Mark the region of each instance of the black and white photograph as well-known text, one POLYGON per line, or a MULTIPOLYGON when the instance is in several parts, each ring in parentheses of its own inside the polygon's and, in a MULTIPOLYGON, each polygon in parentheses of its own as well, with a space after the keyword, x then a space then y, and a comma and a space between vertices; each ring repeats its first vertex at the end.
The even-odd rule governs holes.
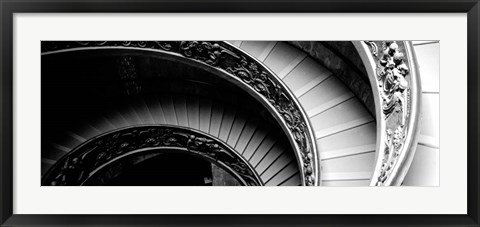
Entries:
POLYGON ((352 0, 339 1, 319 0, 306 1, 278 0, 245 1, 95 0, 84 1, 46 0, 0 0, 1 27, 0 132, 0 226, 383 226, 478 226, 479 148, 478 144, 479 52, 480 0, 384 1, 352 0))
POLYGON ((41 172, 41 186, 342 186, 423 186, 440 186, 439 106, 440 42, 436 40, 320 41, 297 41, 291 40, 269 41, 247 40, 242 41, 140 40, 111 41, 99 40, 76 41, 44 40, 41 44, 41 172))

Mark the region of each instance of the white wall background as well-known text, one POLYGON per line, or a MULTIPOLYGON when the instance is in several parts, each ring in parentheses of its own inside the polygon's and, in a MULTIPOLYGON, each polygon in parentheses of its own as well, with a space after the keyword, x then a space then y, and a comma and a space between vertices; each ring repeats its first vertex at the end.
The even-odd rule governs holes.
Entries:
MULTIPOLYGON (((346 213, 409 214, 418 213, 441 214, 466 214, 467 202, 466 190, 467 182, 466 166, 467 154, 467 61, 466 26, 467 18, 465 14, 319 14, 285 15, 241 14, 234 15, 166 14, 15 14, 14 19, 14 82, 14 214, 106 213, 111 214, 233 213, 316 214, 346 213), (69 187, 40 187, 40 45, 40 40, 176 40, 180 39, 217 40, 367 40, 441 40, 442 45, 441 60, 449 64, 442 64, 441 131, 442 135, 441 178, 441 187, 243 187, 217 187, 213 189, 169 187, 119 187, 114 189, 102 187, 81 188, 69 187), (368 26, 389 28, 408 28, 408 32, 374 32, 370 29, 364 29, 368 26), (220 28, 235 27, 235 32, 220 28), (207 27, 214 24, 215 28, 207 27)), ((411 167, 413 172, 417 163, 411 167)))
POLYGON ((415 41, 413 44, 419 67, 422 85, 422 117, 417 149, 411 166, 402 185, 409 186, 440 186, 440 151, 439 147, 440 103, 440 49, 440 43, 437 41, 415 41))

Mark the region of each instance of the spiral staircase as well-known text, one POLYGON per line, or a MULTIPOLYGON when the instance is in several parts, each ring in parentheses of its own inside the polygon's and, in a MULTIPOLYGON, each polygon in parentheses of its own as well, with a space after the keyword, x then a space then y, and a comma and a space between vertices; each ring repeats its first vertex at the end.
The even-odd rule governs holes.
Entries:
POLYGON ((104 115, 94 117, 98 121, 81 123, 84 127, 64 132, 69 138, 61 140, 69 143, 51 142, 50 147, 49 158, 43 161, 52 160, 49 165, 44 166, 48 169, 57 160, 77 146, 91 138, 116 129, 136 125, 171 125, 192 128, 216 137, 230 146, 238 152, 253 165, 265 185, 300 185, 298 167, 290 147, 281 140, 281 136, 277 135, 272 126, 251 115, 236 106, 195 96, 173 95, 163 95, 159 97, 148 97, 137 100, 133 100, 131 104, 127 104, 109 112, 104 115))
MULTIPOLYGON (((151 92, 146 95, 129 97, 124 101, 114 103, 105 108, 101 105, 96 107, 98 111, 86 111, 79 116, 89 116, 72 124, 56 124, 62 126, 55 129, 42 144, 42 175, 46 174, 56 162, 80 145, 100 135, 117 129, 138 125, 170 125, 190 128, 212 136, 225 143, 242 156, 250 164, 261 179, 263 185, 270 186, 280 185, 285 186, 302 185, 302 171, 292 147, 273 117, 266 113, 257 113, 261 107, 238 101, 248 99, 237 93, 238 99, 231 98, 219 99, 221 93, 211 92, 207 95, 197 91, 199 87, 205 86, 214 90, 215 79, 205 80, 180 66, 164 61, 159 67, 146 66, 154 61, 146 57, 145 61, 134 60, 137 74, 149 75, 141 71, 147 68, 160 75, 159 80, 173 79, 166 75, 180 74, 183 81, 194 81, 194 85, 185 87, 183 82, 163 88, 165 92, 159 93, 151 92)), ((306 51, 288 42, 252 41, 233 41, 229 43, 261 63, 280 79, 296 98, 306 114, 311 125, 319 158, 322 186, 370 186, 376 168, 377 156, 376 152, 378 136, 375 112, 368 106, 368 102, 357 95, 359 91, 354 91, 338 76, 336 70, 329 66, 330 62, 321 62, 306 51)), ((57 62, 65 53, 60 52, 43 56, 53 69, 63 68, 57 62)), ((100 84, 109 82, 97 76, 86 80, 100 84)), ((88 55, 76 58, 72 61, 82 61, 93 56, 88 55)), ((53 107, 57 102, 63 102, 59 99, 52 104, 51 108, 62 112, 62 107, 53 107)), ((48 81, 55 85, 62 86, 59 81, 48 81)), ((88 65, 92 67, 100 63, 93 61, 88 65)), ((410 180, 411 176, 407 175, 405 182, 415 182, 410 180)), ((154 156, 146 155, 142 158, 146 160, 154 156)), ((413 170, 420 165, 414 161, 413 170)), ((93 73, 85 69, 85 73, 93 73)), ((348 61, 348 56, 342 60, 348 61)), ((48 121, 55 122, 55 118, 48 121)), ((421 145, 418 149, 425 149, 421 145)), ((64 73, 69 71, 59 70, 64 73)))
POLYGON ((374 118, 354 95, 333 73, 302 51, 287 43, 281 42, 259 42, 249 41, 247 42, 235 42, 239 47, 260 60, 283 80, 287 86, 291 89, 307 113, 314 130, 322 166, 322 185, 328 186, 351 185, 359 186, 368 185, 372 174, 375 159, 376 127, 374 118))

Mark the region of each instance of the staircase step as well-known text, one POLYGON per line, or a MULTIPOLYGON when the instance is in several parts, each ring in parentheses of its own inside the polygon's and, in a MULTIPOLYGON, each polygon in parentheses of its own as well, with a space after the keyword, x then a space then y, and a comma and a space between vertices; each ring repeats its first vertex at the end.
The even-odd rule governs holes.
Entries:
POLYGON ((276 74, 281 78, 285 77, 288 73, 306 57, 305 53, 290 45, 284 42, 278 42, 277 44, 268 56, 264 61, 264 64, 269 68, 276 74))
POLYGON ((42 158, 41 161, 41 162, 46 164, 51 165, 55 164, 56 160, 46 158, 42 158))
POLYGON ((236 116, 226 141, 231 147, 235 147, 240 138, 241 134, 247 126, 247 120, 248 116, 245 113, 239 112, 236 116))
POLYGON ((269 179, 270 180, 265 181, 265 185, 270 185, 274 186, 282 184, 283 182, 287 180, 291 177, 298 173, 298 166, 295 159, 292 159, 289 164, 281 169, 282 170, 277 171, 274 176, 269 179))
POLYGON ((367 117, 363 117, 365 118, 361 118, 357 119, 344 123, 333 126, 329 128, 323 129, 315 132, 317 140, 318 139, 320 139, 349 129, 360 126, 367 123, 372 122, 371 118, 367 117))
POLYGON ((261 142, 259 146, 254 149, 253 145, 251 149, 248 149, 248 146, 243 155, 243 156, 247 158, 251 164, 252 165, 256 167, 260 164, 259 163, 263 161, 269 153, 275 147, 275 143, 277 142, 276 138, 272 135, 268 134, 261 142))
POLYGON ((408 186, 440 186, 440 164, 439 159, 440 153, 438 148, 433 148, 425 146, 418 144, 414 160, 413 160, 405 178, 403 185, 408 186))
POLYGON ((198 96, 196 97, 187 97, 187 107, 188 123, 188 127, 193 128, 199 130, 200 128, 200 107, 199 98, 198 96))
POLYGON ((293 175, 287 179, 283 182, 278 185, 282 186, 297 186, 301 185, 301 179, 300 172, 297 172, 297 173, 293 175))
POLYGON ((200 102, 200 107, 199 126, 200 124, 199 129, 204 132, 209 133, 210 129, 211 122, 212 108, 212 101, 207 99, 201 99, 200 102))
POLYGON ((331 100, 344 95, 351 93, 336 77, 331 76, 326 79, 321 83, 317 85, 311 89, 299 98, 300 102, 306 111, 311 111, 320 106, 331 101, 331 100))
POLYGON ((223 141, 227 141, 229 135, 233 125, 233 123, 236 117, 237 112, 236 108, 231 107, 227 107, 224 112, 222 121, 220 126, 220 130, 218 138, 222 140, 223 141))
MULTIPOLYGON (((255 166, 257 173, 261 174, 274 162, 282 155, 285 150, 285 147, 280 143, 275 143, 275 145, 269 149, 265 151, 257 150, 257 152, 261 152, 267 154, 262 157, 262 158, 259 163, 255 166)), ((251 162, 254 165, 253 159, 251 162)))
MULTIPOLYGON (((311 58, 306 58, 298 64, 295 68, 286 75, 283 79, 285 83, 290 89, 296 93, 304 87, 310 87, 314 84, 316 85, 333 74, 324 67, 320 65, 311 58)), ((299 92, 302 94, 297 95, 297 97, 301 96, 304 92, 299 92)))
POLYGON ((322 163, 322 173, 341 172, 349 172, 353 173, 358 172, 374 172, 375 152, 370 152, 368 153, 358 154, 356 155, 333 159, 323 160, 322 163))
POLYGON ((282 170, 288 166, 292 160, 291 154, 290 154, 286 152, 282 152, 282 153, 275 161, 271 162, 263 172, 260 172, 260 176, 264 182, 267 182, 282 170))
POLYGON ((156 97, 147 97, 146 102, 147 105, 150 111, 152 116, 155 123, 156 124, 166 124, 166 121, 164 112, 162 106, 161 106, 158 98, 156 97))
POLYGON ((177 119, 177 117, 174 105, 173 100, 171 96, 161 96, 158 98, 163 111, 164 116, 166 121, 165 123, 167 124, 174 125, 179 125, 177 119))
POLYGON ((71 150, 68 148, 63 147, 63 146, 52 143, 51 143, 49 147, 45 149, 47 149, 45 153, 46 154, 42 154, 42 158, 53 160, 57 160, 64 156, 65 155, 71 150))
POLYGON ((317 139, 355 127, 356 127, 369 122, 374 121, 373 117, 366 111, 357 99, 350 99, 325 111, 320 114, 315 116, 310 119, 317 139))
POLYGON ((224 110, 224 106, 217 103, 213 103, 212 108, 211 116, 210 120, 210 124, 209 133, 210 134, 213 136, 218 137, 219 135, 221 124, 223 120, 224 110))
POLYGON ((43 161, 42 159, 41 168, 41 175, 45 174, 53 165, 53 164, 43 162, 43 161))
POLYGON ((336 181, 353 180, 357 180, 355 181, 362 180, 370 180, 371 176, 372 176, 372 172, 325 172, 322 174, 322 178, 324 182, 327 181, 336 181))
POLYGON ((258 125, 260 123, 256 120, 252 120, 250 119, 249 121, 244 127, 242 131, 239 139, 235 145, 234 148, 246 158, 250 158, 251 154, 258 148, 259 144, 254 143, 259 139, 255 137, 260 134, 257 133, 257 128, 261 127, 258 131, 259 133, 264 132, 264 128, 258 125))
POLYGON ((173 99, 175 115, 176 115, 178 123, 179 126, 188 127, 188 119, 186 103, 185 97, 181 96, 178 96, 173 99))
POLYGON ((418 138, 418 144, 421 145, 432 148, 439 148, 439 139, 431 136, 421 135, 419 135, 418 138))
POLYGON ((370 123, 349 129, 317 140, 317 145, 320 152, 326 151, 346 149, 365 145, 376 144, 376 122, 370 122, 370 123))
POLYGON ((375 152, 376 146, 376 144, 368 144, 370 145, 365 145, 356 147, 352 147, 345 149, 329 151, 320 152, 320 159, 323 160, 333 159, 338 158, 355 155, 372 152, 375 152))
POLYGON ((275 46, 276 42, 266 41, 245 41, 241 43, 240 48, 261 61, 264 61, 261 59, 265 59, 275 46))
POLYGON ((333 99, 319 106, 318 106, 311 110, 307 112, 307 115, 311 118, 315 117, 315 116, 320 114, 348 100, 353 97, 353 93, 349 93, 351 92, 344 94, 333 99))
POLYGON ((118 110, 114 110, 104 114, 105 118, 108 119, 109 122, 112 126, 117 128, 121 127, 125 127, 129 125, 129 124, 125 118, 121 114, 118 110))
POLYGON ((226 41, 229 43, 237 47, 241 47, 240 46, 242 42, 243 41, 237 41, 239 40, 235 41, 226 41))
POLYGON ((266 128, 259 126, 258 130, 256 130, 252 137, 246 146, 245 151, 244 149, 242 153, 244 157, 248 159, 252 158, 252 162, 254 160, 252 156, 257 156, 263 152, 266 152, 275 142, 275 138, 271 136, 268 135, 268 131, 266 128))
POLYGON ((327 180, 322 181, 322 185, 324 186, 337 187, 366 187, 370 185, 370 181, 369 179, 367 180, 344 180, 326 181, 327 180))
POLYGON ((139 102, 133 103, 132 102, 132 106, 134 107, 134 109, 140 118, 143 125, 144 124, 155 124, 151 111, 143 99, 139 100, 137 101, 139 102))
POLYGON ((421 118, 419 143, 433 147, 438 149, 440 141, 439 136, 440 128, 439 130, 440 120, 440 95, 437 93, 423 93, 422 96, 422 118, 421 118))

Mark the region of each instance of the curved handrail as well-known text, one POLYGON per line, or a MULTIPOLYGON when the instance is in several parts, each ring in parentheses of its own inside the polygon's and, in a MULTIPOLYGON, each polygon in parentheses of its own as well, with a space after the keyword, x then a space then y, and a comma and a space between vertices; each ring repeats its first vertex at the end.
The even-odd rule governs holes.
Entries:
POLYGON ((375 186, 388 186, 401 184, 409 168, 414 156, 416 148, 419 128, 421 93, 421 86, 419 73, 412 47, 409 42, 399 41, 358 41, 353 43, 362 59, 372 86, 375 104, 377 128, 376 163, 370 185, 375 186))
POLYGON ((318 154, 313 131, 308 118, 305 112, 293 94, 283 82, 261 62, 235 47, 225 42, 217 41, 87 41, 83 42, 69 41, 43 41, 41 49, 43 55, 69 51, 99 49, 130 49, 152 51, 174 55, 198 62, 204 65, 220 71, 237 81, 251 93, 255 94, 254 97, 267 107, 279 123, 286 134, 294 150, 300 170, 302 185, 315 186, 321 183, 318 154))
POLYGON ((166 125, 140 125, 114 130, 95 137, 81 144, 59 160, 55 164, 44 176, 42 180, 42 185, 52 185, 69 186, 82 185, 90 179, 96 173, 118 159, 125 157, 134 153, 137 154, 143 152, 152 152, 153 148, 157 152, 167 149, 181 150, 199 156, 212 162, 222 167, 236 178, 241 184, 249 186, 262 186, 263 182, 254 169, 246 160, 231 147, 219 140, 205 133, 185 127, 166 125))

